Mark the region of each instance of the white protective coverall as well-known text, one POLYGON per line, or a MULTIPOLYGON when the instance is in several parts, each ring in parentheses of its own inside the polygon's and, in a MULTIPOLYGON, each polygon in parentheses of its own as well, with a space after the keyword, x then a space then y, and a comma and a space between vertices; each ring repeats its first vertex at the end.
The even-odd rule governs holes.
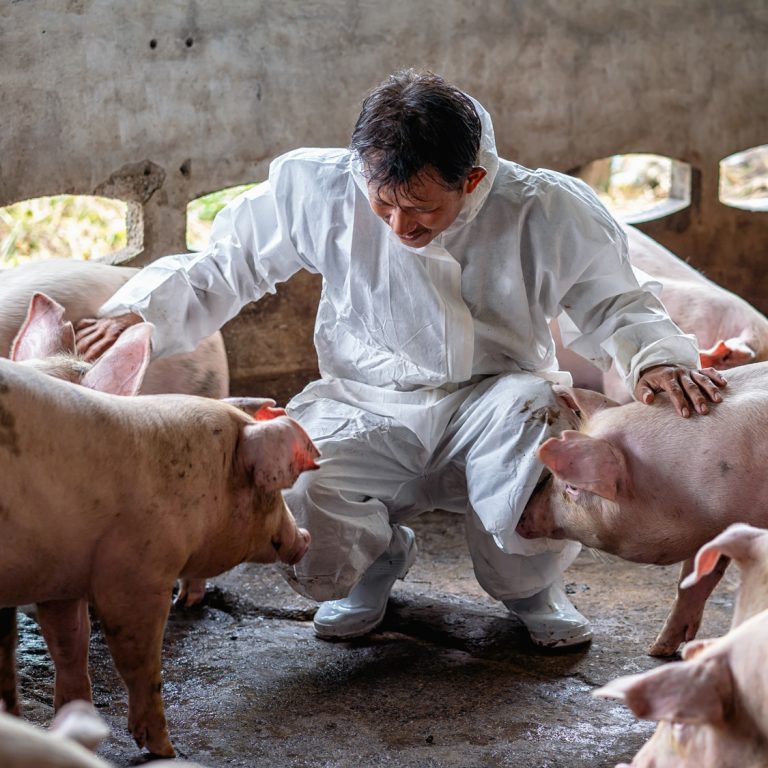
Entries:
POLYGON ((304 473, 285 497, 299 523, 310 530, 313 545, 296 568, 295 589, 320 601, 345 597, 370 565, 388 547, 392 525, 434 508, 467 513, 467 540, 479 583, 499 600, 527 597, 552 583, 579 552, 577 543, 519 538, 514 527, 543 470, 534 453, 542 441, 567 426, 555 406, 549 382, 570 380, 559 372, 548 321, 559 314, 565 344, 602 368, 612 359, 632 387, 643 368, 662 362, 698 366, 697 342, 672 323, 655 295, 639 286, 628 262, 626 237, 584 183, 554 172, 528 169, 497 157, 490 115, 477 104, 483 127, 478 163, 488 171, 451 226, 424 248, 408 248, 371 209, 359 158, 347 149, 302 149, 275 159, 267 182, 237 198, 217 215, 208 247, 202 252, 161 258, 138 273, 101 308, 101 316, 134 312, 154 324, 153 352, 156 356, 187 350, 300 269, 322 274, 323 282, 314 335, 321 376, 290 401, 287 411, 305 427, 322 452, 319 471, 304 473))

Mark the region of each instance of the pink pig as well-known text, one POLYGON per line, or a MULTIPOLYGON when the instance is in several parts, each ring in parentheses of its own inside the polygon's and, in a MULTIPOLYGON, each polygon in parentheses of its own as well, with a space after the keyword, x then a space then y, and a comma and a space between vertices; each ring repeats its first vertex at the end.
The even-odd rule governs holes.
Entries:
MULTIPOLYGON (((659 243, 632 226, 625 225, 631 264, 662 284, 661 299, 674 322, 685 332, 696 336, 701 350, 701 366, 725 370, 741 365, 768 360, 768 319, 742 298, 713 282, 659 243)), ((590 363, 563 346, 557 320, 551 323, 556 344, 558 360, 564 369, 570 371, 576 386, 603 391, 608 396, 618 402, 630 402, 632 395, 613 368, 603 373, 590 363)))
MULTIPOLYGON (((663 395, 651 406, 635 403, 621 406, 599 394, 584 390, 558 388, 561 406, 581 413, 581 430, 565 430, 560 438, 549 439, 539 449, 539 457, 554 475, 529 502, 517 527, 521 536, 575 540, 635 562, 660 565, 683 562, 681 580, 691 572, 696 550, 735 521, 768 526, 768 472, 768 435, 762 426, 768 416, 768 362, 736 368, 729 372, 727 396, 707 416, 681 420, 663 395)), ((683 641, 692 639, 697 632, 706 599, 723 573, 728 561, 722 560, 692 588, 678 593, 672 612, 650 651, 654 655, 672 655, 683 641)))
MULTIPOLYGON (((8 356, 11 343, 23 323, 33 294, 42 292, 65 308, 65 320, 75 322, 86 317, 94 317, 99 307, 139 270, 93 262, 62 260, 52 260, 31 263, 3 271, 0 280, 0 357, 8 356)), ((229 374, 226 354, 221 333, 216 333, 201 341, 195 351, 157 359, 150 362, 141 389, 141 394, 175 393, 224 398, 229 394, 229 374)))
POLYGON ((0 360, 0 539, 0 694, 11 712, 18 712, 13 651, 15 644, 15 605, 37 603, 39 623, 56 667, 55 706, 91 696, 87 665, 89 632, 88 600, 98 613, 114 661, 129 691, 129 728, 138 744, 161 756, 173 756, 161 696, 160 656, 171 591, 176 578, 210 578, 242 562, 298 562, 309 545, 309 533, 298 528, 280 493, 303 471, 315 468, 316 448, 297 422, 257 400, 257 420, 229 403, 187 395, 121 397, 90 390, 88 376, 128 379, 140 375, 149 355, 147 325, 137 325, 125 332, 117 344, 92 367, 79 386, 52 378, 20 363, 0 360))
POLYGON ((640 717, 661 721, 655 733, 626 768, 686 768, 756 768, 768 765, 768 679, 764 673, 763 656, 768 637, 768 531, 737 522, 699 550, 696 556, 694 571, 681 586, 693 586, 701 578, 712 571, 722 557, 732 557, 741 570, 741 582, 730 632, 720 639, 688 643, 683 652, 684 662, 668 664, 646 673, 620 678, 595 691, 596 696, 621 699, 640 717))
MULTIPOLYGON (((0 282, 0 357, 8 356, 11 343, 22 324, 34 293, 43 293, 64 307, 64 320, 75 322, 86 317, 94 317, 99 307, 139 270, 132 268, 87 261, 63 260, 36 261, 35 262, 4 270, 0 282)), ((202 340, 192 352, 178 354, 152 360, 147 367, 141 385, 141 394, 178 393, 225 399, 229 393, 229 370, 223 339, 219 332, 202 340)), ((198 580, 185 581, 176 598, 176 603, 187 607, 200 603, 205 595, 205 583, 198 580)), ((61 370, 51 370, 52 375, 60 375, 61 370)))
MULTIPOLYGON (((11 346, 10 358, 34 367, 50 375, 106 393, 129 396, 137 394, 144 384, 149 365, 145 350, 151 335, 151 326, 145 323, 139 333, 145 341, 119 347, 117 352, 108 351, 106 360, 96 367, 82 361, 76 355, 74 330, 71 322, 64 320, 66 309, 44 293, 35 293, 30 300, 27 316, 11 346), (121 358, 113 364, 117 354, 121 358)), ((205 595, 205 579, 182 579, 174 604, 188 607, 202 602, 205 595)), ((273 400, 259 400, 258 405, 275 405, 273 400)))
MULTIPOLYGON (((50 729, 40 728, 4 713, 0 706, 0 767, 5 768, 113 768, 111 764, 91 753, 109 734, 109 728, 91 704, 81 701, 72 701, 62 707, 55 717, 50 729)), ((153 767, 168 766, 194 768, 202 768, 199 764, 177 761, 158 760, 152 763, 153 767)))
POLYGON ((630 765, 622 764, 616 768, 764 768, 768 763, 768 681, 763 661, 768 635, 768 610, 764 610, 717 640, 695 641, 684 648, 683 661, 665 664, 649 672, 617 679, 595 692, 596 696, 621 699, 638 717, 661 721, 655 733, 637 754, 630 765))

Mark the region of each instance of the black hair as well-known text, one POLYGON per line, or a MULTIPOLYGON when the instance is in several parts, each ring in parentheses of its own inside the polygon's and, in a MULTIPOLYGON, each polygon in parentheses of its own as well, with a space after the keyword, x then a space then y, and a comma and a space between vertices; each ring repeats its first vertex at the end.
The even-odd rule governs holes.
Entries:
POLYGON ((352 135, 350 149, 357 152, 362 159, 367 180, 378 188, 409 191, 416 175, 425 170, 434 171, 433 179, 448 189, 459 189, 478 160, 481 131, 481 123, 473 102, 468 96, 432 72, 419 73, 412 68, 392 74, 366 97, 352 135))

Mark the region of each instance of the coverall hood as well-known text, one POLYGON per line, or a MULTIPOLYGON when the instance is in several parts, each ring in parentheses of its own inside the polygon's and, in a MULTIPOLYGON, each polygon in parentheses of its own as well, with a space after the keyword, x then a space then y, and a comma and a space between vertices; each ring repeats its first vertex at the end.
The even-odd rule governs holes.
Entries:
MULTIPOLYGON (((473 220, 487 199, 499 168, 499 159, 496 148, 493 126, 491 116, 479 102, 470 96, 481 122, 481 136, 476 165, 481 166, 486 170, 486 174, 473 191, 465 196, 462 208, 455 220, 438 238, 445 234, 453 234, 473 220)), ((355 183, 367 197, 368 191, 367 181, 364 172, 364 164, 359 154, 354 152, 351 161, 352 172, 355 183)))

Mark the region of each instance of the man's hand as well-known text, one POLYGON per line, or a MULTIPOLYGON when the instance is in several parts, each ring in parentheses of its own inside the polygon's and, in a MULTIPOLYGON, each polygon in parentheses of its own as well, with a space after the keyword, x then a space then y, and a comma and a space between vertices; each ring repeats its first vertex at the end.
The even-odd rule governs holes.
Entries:
POLYGON ((76 323, 76 346, 77 352, 86 362, 93 362, 112 346, 125 329, 144 320, 133 312, 115 317, 95 318, 85 318, 76 323))
POLYGON ((719 389, 726 386, 727 382, 715 368, 691 369, 676 365, 657 365, 643 371, 636 386, 634 393, 636 399, 646 404, 650 404, 654 401, 655 393, 666 391, 679 415, 685 418, 691 415, 690 406, 701 415, 709 413, 708 401, 718 403, 723 400, 719 389))

